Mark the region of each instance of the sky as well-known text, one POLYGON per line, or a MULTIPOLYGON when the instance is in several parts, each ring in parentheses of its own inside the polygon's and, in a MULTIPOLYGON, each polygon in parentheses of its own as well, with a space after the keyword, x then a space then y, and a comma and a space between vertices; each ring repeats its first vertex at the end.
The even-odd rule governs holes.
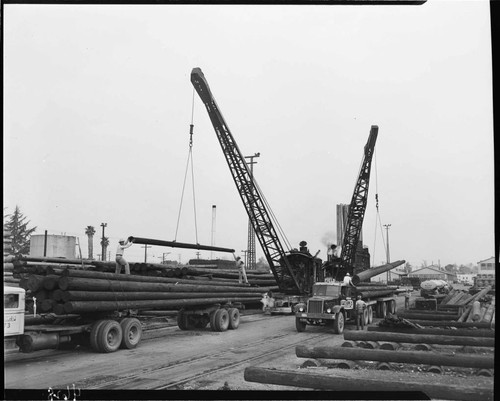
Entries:
MULTIPOLYGON (((405 260, 413 266, 477 263, 494 255, 494 188, 491 36, 488 0, 433 0, 419 6, 257 5, 4 5, 3 143, 4 147, 4 216, 18 205, 38 234, 64 234, 78 237, 84 258, 87 254, 86 226, 94 226, 100 238, 103 223, 113 259, 118 238, 132 236, 234 248, 239 255, 247 248, 248 219, 206 111, 190 81, 191 69, 201 67, 234 139, 245 157, 259 152, 253 174, 292 247, 305 239, 311 252, 326 260, 327 244, 336 242, 336 205, 350 202, 371 125, 379 127, 363 229, 363 244, 369 248, 374 266, 385 262, 388 236, 390 261, 405 260), (189 124, 193 123, 192 174, 189 165, 189 124), (379 214, 375 206, 375 193, 379 199, 379 214)), ((164 257, 186 263, 192 258, 232 258, 231 254, 154 246, 147 250, 149 262, 158 262, 164 257)), ((129 262, 143 261, 145 249, 136 243, 125 252, 129 262)), ((100 253, 99 238, 94 238, 94 255, 100 253)), ((264 255, 257 243, 257 260, 264 255)))

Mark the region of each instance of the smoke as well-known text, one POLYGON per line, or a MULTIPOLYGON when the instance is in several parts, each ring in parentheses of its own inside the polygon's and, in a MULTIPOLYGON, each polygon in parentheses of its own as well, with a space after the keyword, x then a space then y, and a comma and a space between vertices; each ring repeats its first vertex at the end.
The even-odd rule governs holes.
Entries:
POLYGON ((336 244, 337 236, 335 232, 333 231, 327 231, 323 236, 321 240, 322 244, 328 247, 333 244, 336 244))

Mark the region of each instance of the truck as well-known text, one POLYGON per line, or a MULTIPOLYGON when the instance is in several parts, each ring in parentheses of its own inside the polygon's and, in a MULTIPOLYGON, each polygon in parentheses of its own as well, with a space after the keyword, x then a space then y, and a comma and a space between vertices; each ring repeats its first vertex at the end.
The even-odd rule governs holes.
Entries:
MULTIPOLYGON (((117 310, 110 312, 73 314, 67 315, 55 315, 51 314, 37 315, 35 309, 34 316, 26 316, 26 290, 22 288, 4 286, 4 344, 6 349, 18 347, 20 352, 27 353, 45 349, 70 349, 80 345, 89 345, 94 351, 102 353, 111 353, 121 349, 133 349, 141 342, 143 330, 141 322, 138 317, 138 310, 133 309, 117 310)), ((181 330, 185 330, 205 328, 209 323, 212 331, 225 331, 229 329, 237 329, 240 321, 239 304, 214 304, 210 305, 182 308, 177 315, 177 325, 181 330)))
POLYGON ((420 283, 420 293, 421 297, 428 298, 443 298, 451 291, 452 287, 447 281, 438 279, 432 279, 430 280, 425 280, 420 283))
MULTIPOLYGON (((396 301, 395 294, 396 286, 378 285, 374 283, 353 285, 354 276, 353 280, 345 280, 341 282, 334 279, 327 279, 323 282, 318 282, 313 285, 313 295, 307 301, 296 305, 295 324, 297 332, 304 332, 307 325, 332 327, 336 334, 342 334, 346 322, 355 318, 355 304, 357 296, 361 295, 367 306, 363 313, 366 324, 371 324, 375 315, 382 318, 388 313, 396 314, 396 301)), ((379 272, 391 270, 405 261, 399 261, 392 264, 388 264, 370 270, 379 272)))

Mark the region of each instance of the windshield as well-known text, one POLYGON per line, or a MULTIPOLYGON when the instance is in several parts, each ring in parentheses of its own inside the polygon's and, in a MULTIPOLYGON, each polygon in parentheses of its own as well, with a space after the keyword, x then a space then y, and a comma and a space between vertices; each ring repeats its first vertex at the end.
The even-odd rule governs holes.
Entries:
POLYGON ((340 293, 340 286, 336 285, 315 284, 313 287, 313 295, 316 296, 321 296, 338 297, 340 293))

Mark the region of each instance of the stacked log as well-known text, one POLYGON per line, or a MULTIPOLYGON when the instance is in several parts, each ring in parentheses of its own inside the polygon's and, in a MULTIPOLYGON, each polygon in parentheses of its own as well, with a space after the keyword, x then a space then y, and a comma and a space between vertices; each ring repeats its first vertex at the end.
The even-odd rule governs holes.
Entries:
POLYGON ((49 274, 44 276, 31 274, 22 287, 30 291, 35 299, 37 310, 47 313, 52 311, 58 315, 71 313, 75 314, 118 311, 126 309, 159 309, 178 310, 182 308, 207 305, 234 303, 259 303, 263 293, 272 288, 258 287, 236 283, 209 281, 202 282, 193 280, 108 273, 70 269, 59 269, 49 268, 49 274))
POLYGON ((3 235, 4 262, 3 265, 3 277, 5 285, 17 287, 19 285, 20 277, 14 277, 13 271, 14 269, 14 263, 13 265, 14 256, 10 254, 12 250, 12 236, 10 231, 4 230, 3 235))

